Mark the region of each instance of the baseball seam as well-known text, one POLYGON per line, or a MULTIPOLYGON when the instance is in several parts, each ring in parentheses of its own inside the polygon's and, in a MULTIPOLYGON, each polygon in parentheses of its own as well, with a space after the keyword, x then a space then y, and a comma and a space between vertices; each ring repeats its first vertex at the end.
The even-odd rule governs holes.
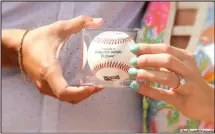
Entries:
POLYGON ((122 70, 128 72, 128 70, 130 67, 130 66, 124 63, 115 61, 108 61, 106 62, 105 62, 95 65, 92 71, 95 73, 102 69, 107 68, 114 68, 122 70))
POLYGON ((133 39, 129 36, 125 38, 115 38, 117 39, 111 38, 113 39, 109 38, 102 38, 98 37, 93 40, 93 42, 105 44, 111 44, 109 45, 118 44, 124 44, 132 40, 133 39))

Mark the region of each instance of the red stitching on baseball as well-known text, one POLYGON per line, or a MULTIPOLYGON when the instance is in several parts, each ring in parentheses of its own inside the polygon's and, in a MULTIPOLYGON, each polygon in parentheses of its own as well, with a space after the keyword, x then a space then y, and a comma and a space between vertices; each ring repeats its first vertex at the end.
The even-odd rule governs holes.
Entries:
POLYGON ((93 39, 93 43, 94 42, 105 44, 112 44, 110 45, 115 44, 123 44, 128 42, 132 40, 132 39, 129 35, 128 37, 122 38, 105 38, 97 37, 93 39))
POLYGON ((95 73, 100 70, 104 68, 113 68, 120 69, 127 72, 130 67, 130 66, 124 63, 115 61, 109 61, 105 62, 95 65, 93 69, 91 70, 95 73))

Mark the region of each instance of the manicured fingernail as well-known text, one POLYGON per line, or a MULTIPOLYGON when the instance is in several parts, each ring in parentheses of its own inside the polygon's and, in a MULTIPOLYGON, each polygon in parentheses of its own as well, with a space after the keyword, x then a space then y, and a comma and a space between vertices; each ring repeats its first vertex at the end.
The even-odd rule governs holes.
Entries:
POLYGON ((132 53, 136 53, 139 52, 140 48, 141 47, 137 44, 133 45, 130 46, 130 50, 132 53))
POLYGON ((136 76, 138 72, 138 69, 134 68, 130 68, 128 71, 129 75, 134 76, 136 76))
POLYGON ((135 89, 139 89, 140 87, 140 85, 135 81, 134 81, 130 83, 130 87, 135 89))
POLYGON ((134 66, 136 66, 137 62, 137 58, 135 57, 134 57, 130 59, 130 64, 134 66))

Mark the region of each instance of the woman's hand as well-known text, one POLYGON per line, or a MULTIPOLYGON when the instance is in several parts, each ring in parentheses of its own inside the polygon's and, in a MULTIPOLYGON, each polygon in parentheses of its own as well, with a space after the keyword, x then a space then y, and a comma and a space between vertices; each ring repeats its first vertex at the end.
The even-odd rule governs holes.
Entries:
POLYGON ((152 44, 148 45, 144 44, 138 44, 131 47, 130 50, 138 56, 133 58, 132 57, 130 63, 137 68, 133 68, 129 69, 129 74, 137 79, 130 84, 130 87, 139 89, 137 92, 143 95, 159 100, 164 101, 171 104, 185 115, 191 118, 195 119, 208 121, 214 123, 214 89, 205 82, 203 78, 200 74, 197 67, 195 60, 192 54, 185 50, 177 48, 162 44, 152 44), (165 90, 160 88, 152 87, 147 83, 154 82, 171 87, 171 90, 165 90), (148 70, 147 67, 153 67, 155 70, 148 70), (182 78, 183 83, 180 84, 180 78, 182 78), (146 84, 143 83, 145 80, 146 84))
MULTIPOLYGON (((41 93, 44 94, 56 97, 61 100, 73 103, 77 103, 85 99, 95 93, 100 91, 103 88, 98 86, 96 87, 91 86, 87 87, 70 87, 64 78, 62 72, 58 59, 58 55, 60 50, 61 50, 69 36, 75 33, 80 32, 82 28, 96 28, 100 27, 103 23, 103 19, 99 18, 93 18, 85 16, 81 16, 68 20, 64 20, 56 22, 52 24, 29 31, 25 37, 23 43, 22 51, 23 57, 22 62, 23 60, 23 66, 24 70, 28 75, 33 83, 37 86, 41 93)), ((7 30, 4 37, 11 32, 11 35, 13 35, 13 30, 7 30)), ((18 45, 20 43, 20 39, 19 41, 18 45)), ((23 36, 23 29, 22 32, 23 36)))

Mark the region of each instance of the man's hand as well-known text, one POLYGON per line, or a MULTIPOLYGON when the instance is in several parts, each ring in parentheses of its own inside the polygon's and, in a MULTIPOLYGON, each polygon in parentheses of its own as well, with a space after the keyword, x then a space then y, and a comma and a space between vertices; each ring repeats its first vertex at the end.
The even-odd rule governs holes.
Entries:
MULTIPOLYGON (((64 46, 65 42, 71 34, 80 32, 84 28, 97 28, 101 26, 104 21, 100 18, 93 18, 85 16, 80 16, 69 20, 62 20, 49 25, 32 30, 28 32, 24 39, 23 44, 22 50, 23 58, 23 66, 24 70, 28 75, 31 79, 33 83, 37 86, 41 93, 44 94, 56 97, 60 100, 70 102, 74 104, 79 102, 85 99, 93 94, 98 92, 104 88, 96 86, 84 87, 70 87, 62 75, 62 71, 58 60, 58 56, 59 52, 62 48, 64 46)), ((17 30, 9 30, 7 32, 12 34, 17 30)), ((11 37, 6 37, 6 31, 4 37, 9 39, 11 37)), ((7 45, 9 41, 8 42, 6 38, 6 43, 2 43, 7 45)), ((19 42, 14 44, 20 44, 20 39, 19 42)), ((24 31, 18 31, 22 33, 24 31)), ((16 48, 19 46, 17 45, 16 48)))

